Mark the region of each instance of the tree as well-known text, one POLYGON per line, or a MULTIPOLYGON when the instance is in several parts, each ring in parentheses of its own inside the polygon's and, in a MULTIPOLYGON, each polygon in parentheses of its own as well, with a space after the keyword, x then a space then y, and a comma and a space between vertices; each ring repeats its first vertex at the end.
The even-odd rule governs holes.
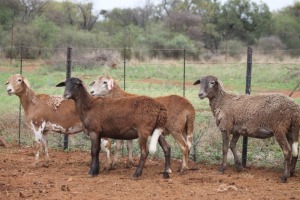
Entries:
POLYGON ((300 30, 300 26, 299 22, 300 18, 300 2, 296 3, 292 6, 288 7, 280 12, 274 13, 273 15, 274 27, 274 34, 277 35, 280 39, 285 45, 287 49, 298 49, 300 45, 300 36, 299 34, 300 30))
POLYGON ((92 14, 93 4, 94 3, 90 3, 82 4, 81 3, 77 4, 78 7, 82 18, 82 22, 79 24, 81 24, 81 28, 85 30, 91 31, 93 27, 98 19, 100 14, 100 12, 99 12, 95 15, 92 14))
POLYGON ((222 7, 218 26, 218 30, 222 32, 226 40, 231 39, 237 39, 242 41, 250 45, 255 44, 256 40, 270 32, 270 27, 267 25, 271 24, 271 14, 267 5, 263 3, 259 5, 254 2, 247 0, 228 0, 222 7))

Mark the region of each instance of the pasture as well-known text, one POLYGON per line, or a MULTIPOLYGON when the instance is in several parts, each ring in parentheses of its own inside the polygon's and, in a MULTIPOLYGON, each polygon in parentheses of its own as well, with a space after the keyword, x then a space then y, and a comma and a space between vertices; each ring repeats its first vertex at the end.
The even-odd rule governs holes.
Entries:
MULTIPOLYGON (((237 94, 245 93, 246 62, 221 64, 186 62, 185 96, 194 106, 197 111, 194 134, 194 141, 191 152, 189 166, 193 169, 180 176, 176 171, 181 158, 180 151, 171 137, 167 137, 172 150, 172 161, 171 166, 173 170, 170 180, 163 180, 160 174, 164 163, 161 149, 154 155, 148 157, 141 180, 135 181, 129 179, 136 168, 126 169, 121 165, 115 170, 107 172, 102 171, 98 177, 90 179, 86 177, 88 171, 90 159, 90 141, 81 133, 77 134, 70 143, 67 151, 62 151, 62 137, 55 133, 49 136, 50 157, 51 161, 49 168, 32 168, 33 157, 32 148, 33 136, 31 130, 25 126, 23 116, 21 123, 20 148, 17 147, 19 141, 18 130, 18 119, 19 99, 15 96, 7 96, 5 84, 9 76, 20 72, 19 63, 15 61, 11 65, 3 62, 0 67, 0 79, 2 83, 0 109, 0 136, 15 147, 7 150, 0 145, 0 198, 13 198, 23 197, 33 199, 39 197, 54 199, 80 199, 84 198, 109 199, 117 199, 121 197, 136 199, 142 197, 149 199, 163 198, 168 199, 195 199, 201 197, 205 199, 230 199, 237 197, 244 199, 298 199, 300 194, 299 163, 296 168, 296 176, 289 179, 287 184, 278 184, 278 178, 282 170, 283 153, 273 138, 262 140, 249 138, 247 168, 239 173, 234 170, 232 155, 229 151, 229 167, 223 175, 218 172, 217 168, 221 162, 222 145, 220 131, 216 128, 207 100, 200 100, 197 96, 198 88, 192 85, 195 80, 202 76, 209 75, 217 76, 223 83, 225 90, 237 94), (264 187, 257 187, 258 182, 264 187)), ((130 61, 126 63, 126 75, 124 84, 124 69, 121 65, 114 69, 107 67, 82 67, 73 63, 72 76, 81 78, 87 85, 99 75, 108 74, 116 79, 121 86, 125 85, 127 92, 155 97, 172 94, 183 95, 183 72, 182 61, 169 61, 153 60, 148 62, 140 62, 130 61)), ((274 64, 257 64, 253 61, 251 94, 266 92, 278 92, 288 95, 299 81, 300 68, 295 64, 278 63, 274 64)), ((62 95, 64 88, 56 88, 55 85, 65 79, 64 64, 40 62, 24 61, 23 66, 23 75, 28 78, 32 88, 36 93, 43 93, 57 95, 62 95)), ((138 144, 134 142, 134 151, 137 165, 139 152, 138 144)), ((291 96, 300 104, 300 94, 299 89, 291 96)), ((240 157, 241 155, 242 139, 237 144, 240 157)), ((123 149, 123 158, 125 164, 126 148, 123 149)))

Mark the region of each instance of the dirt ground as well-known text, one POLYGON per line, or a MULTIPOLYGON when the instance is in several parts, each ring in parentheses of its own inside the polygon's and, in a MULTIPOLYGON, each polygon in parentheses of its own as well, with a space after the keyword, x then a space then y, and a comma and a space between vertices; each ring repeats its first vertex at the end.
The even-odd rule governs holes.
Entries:
MULTIPOLYGON (((172 166, 173 172, 170 179, 163 179, 161 173, 164 168, 164 161, 159 159, 148 159, 145 166, 142 177, 138 180, 130 179, 136 168, 127 169, 122 166, 108 172, 101 170, 100 175, 89 179, 87 175, 89 169, 90 153, 87 151, 68 151, 50 150, 51 161, 49 167, 32 167, 33 159, 33 148, 17 147, 8 148, 0 147, 0 199, 93 199, 173 199, 281 199, 300 199, 300 173, 298 168, 296 171, 296 176, 289 178, 287 183, 279 183, 279 177, 283 171, 279 170, 274 170, 267 168, 263 168, 247 167, 243 172, 236 172, 231 165, 224 174, 220 174, 217 170, 218 166, 214 165, 196 164, 190 161, 189 164, 192 169, 181 175, 176 172, 180 164, 180 160, 172 160, 172 166)), ((135 164, 138 164, 138 158, 135 158, 135 164)), ((125 163, 125 158, 122 158, 122 162, 125 163)), ((101 158, 105 155, 101 154, 101 158)))

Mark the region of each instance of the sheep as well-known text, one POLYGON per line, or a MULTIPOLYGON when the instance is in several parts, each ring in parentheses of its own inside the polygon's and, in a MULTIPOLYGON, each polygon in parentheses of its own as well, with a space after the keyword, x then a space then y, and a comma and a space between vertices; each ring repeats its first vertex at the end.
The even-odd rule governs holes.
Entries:
MULTIPOLYGON (((83 127, 78 114, 75 107, 74 101, 70 100, 64 100, 62 97, 46 95, 47 94, 35 94, 31 88, 27 78, 19 74, 15 74, 10 77, 6 83, 7 87, 7 91, 8 95, 17 95, 25 112, 26 124, 31 128, 34 133, 35 137, 35 162, 32 164, 36 167, 39 162, 39 158, 40 150, 42 147, 45 153, 44 166, 48 166, 49 162, 49 157, 47 143, 47 132, 52 131, 59 133, 68 134, 74 134, 83 131, 83 127)), ((103 148, 106 152, 107 160, 106 165, 106 169, 111 169, 110 150, 110 140, 103 138, 103 148)))
MULTIPOLYGON (((181 173, 188 169, 188 162, 190 149, 192 144, 193 136, 193 132, 195 117, 195 110, 192 104, 186 99, 180 96, 176 95, 171 95, 167 96, 154 98, 162 103, 167 107, 168 111, 168 120, 165 131, 164 130, 164 135, 172 134, 172 135, 179 146, 182 152, 182 162, 180 168, 177 170, 181 173)), ((126 92, 109 76, 105 75, 100 76, 95 80, 89 84, 91 86, 90 93, 95 96, 98 96, 112 98, 117 98, 137 96, 126 92)), ((119 150, 121 147, 121 141, 117 139, 116 144, 116 153, 113 162, 113 166, 117 162, 119 155, 119 150)), ((129 166, 132 161, 132 141, 129 142, 131 143, 127 143, 128 153, 129 159, 128 157, 127 166, 129 166)))
POLYGON ((200 99, 208 98, 211 110, 216 120, 216 123, 222 134, 223 146, 222 144, 223 156, 223 160, 219 170, 223 173, 226 168, 227 156, 229 141, 229 135, 232 134, 232 138, 230 144, 230 148, 233 153, 235 164, 238 171, 242 170, 242 166, 236 151, 236 144, 240 136, 240 135, 262 139, 274 136, 283 152, 284 158, 284 170, 283 174, 280 178, 280 182, 286 182, 288 178, 294 174, 295 167, 298 156, 298 137, 300 125, 300 110, 298 105, 290 98, 281 94, 268 94, 246 95, 237 95, 226 93, 217 77, 211 76, 206 76, 195 81, 194 85, 200 84, 200 89, 198 95, 200 99))
POLYGON ((167 122, 167 110, 165 106, 152 98, 143 96, 117 99, 110 99, 91 96, 87 90, 82 80, 75 78, 70 78, 65 81, 58 84, 57 87, 65 87, 63 96, 68 99, 73 99, 81 120, 91 139, 91 164, 89 172, 89 176, 92 177, 99 174, 99 153, 100 149, 99 142, 102 137, 106 137, 114 139, 131 140, 137 138, 139 139, 140 149, 141 151, 139 164, 133 176, 134 179, 138 179, 142 175, 142 171, 149 152, 153 154, 156 150, 157 141, 163 149, 165 156, 165 170, 163 173, 163 178, 169 178, 170 168, 170 147, 162 134, 163 131, 167 122), (152 133, 149 150, 147 148, 147 139, 152 133))

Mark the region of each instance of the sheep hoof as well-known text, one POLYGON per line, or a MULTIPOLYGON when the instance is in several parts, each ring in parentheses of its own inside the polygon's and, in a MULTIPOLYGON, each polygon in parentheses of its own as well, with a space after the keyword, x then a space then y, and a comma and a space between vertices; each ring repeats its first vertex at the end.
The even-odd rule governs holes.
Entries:
POLYGON ((46 161, 43 165, 43 167, 48 168, 49 167, 49 163, 47 162, 46 161))
POLYGON ((170 178, 169 173, 167 172, 163 172, 163 178, 166 179, 170 178))
POLYGON ((130 162, 127 162, 125 167, 127 168, 131 168, 133 166, 133 162, 129 161, 130 162))
POLYGON ((285 183, 287 182, 287 178, 283 176, 280 177, 280 182, 285 183))
POLYGON ((182 167, 178 169, 177 172, 180 172, 178 173, 182 174, 186 171, 190 169, 187 167, 182 167))
POLYGON ((236 167, 236 171, 240 172, 241 170, 242 172, 243 168, 241 164, 237 164, 236 167))
POLYGON ((95 176, 91 174, 87 174, 89 175, 86 177, 91 178, 93 178, 95 176))
POLYGON ((219 166, 219 170, 223 175, 224 173, 224 172, 226 168, 226 167, 221 166, 220 168, 219 166))
POLYGON ((93 170, 91 169, 88 174, 90 175, 88 176, 94 177, 92 176, 97 176, 99 174, 99 170, 93 170))
POLYGON ((132 177, 133 180, 138 180, 141 175, 142 174, 139 174, 135 173, 132 177))

